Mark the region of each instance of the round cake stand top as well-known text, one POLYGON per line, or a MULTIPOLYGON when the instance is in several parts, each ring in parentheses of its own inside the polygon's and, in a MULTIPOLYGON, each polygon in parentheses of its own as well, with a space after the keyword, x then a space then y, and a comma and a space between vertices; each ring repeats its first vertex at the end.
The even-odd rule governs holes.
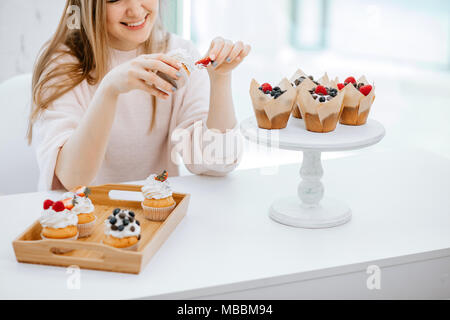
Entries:
POLYGON ((248 139, 256 143, 278 148, 282 149, 302 151, 306 150, 327 151, 341 151, 358 149, 370 146, 379 142, 385 136, 385 129, 382 124, 375 120, 369 119, 365 125, 359 126, 350 126, 338 124, 334 131, 327 133, 318 133, 307 131, 303 120, 292 117, 290 117, 286 128, 270 130, 259 128, 255 117, 250 117, 241 122, 241 133, 248 139))

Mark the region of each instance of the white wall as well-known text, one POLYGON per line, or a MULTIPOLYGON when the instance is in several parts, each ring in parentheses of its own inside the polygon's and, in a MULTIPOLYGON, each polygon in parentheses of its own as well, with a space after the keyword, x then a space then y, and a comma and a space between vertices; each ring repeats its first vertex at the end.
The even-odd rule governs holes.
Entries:
POLYGON ((56 28, 64 8, 65 1, 61 0, 0 0, 0 41, 1 45, 0 50, 0 82, 19 74, 31 72, 35 59, 40 48, 51 36, 56 28))

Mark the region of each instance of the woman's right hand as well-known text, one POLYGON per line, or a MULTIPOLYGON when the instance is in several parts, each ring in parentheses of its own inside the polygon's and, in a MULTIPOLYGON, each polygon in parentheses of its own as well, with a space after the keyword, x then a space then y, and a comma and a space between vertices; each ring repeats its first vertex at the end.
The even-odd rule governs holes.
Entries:
POLYGON ((117 95, 138 89, 146 91, 158 98, 164 99, 168 99, 170 93, 176 91, 172 84, 163 79, 156 74, 158 71, 164 73, 177 81, 182 75, 180 72, 181 64, 175 59, 164 54, 148 54, 141 55, 133 59, 114 68, 106 75, 102 81, 102 85, 106 86, 113 93, 117 95))

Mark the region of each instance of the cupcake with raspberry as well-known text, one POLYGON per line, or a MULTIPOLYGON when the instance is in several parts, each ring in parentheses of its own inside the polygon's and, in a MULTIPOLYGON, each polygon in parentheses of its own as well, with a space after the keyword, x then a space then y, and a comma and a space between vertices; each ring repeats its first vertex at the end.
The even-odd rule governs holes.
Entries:
POLYGON ((345 91, 343 106, 343 110, 340 119, 340 124, 357 126, 365 124, 367 121, 370 110, 375 98, 375 87, 369 84, 366 78, 363 76, 358 81, 353 77, 348 77, 344 82, 337 85, 340 90, 345 91))
MULTIPOLYGON (((39 219, 39 221, 42 227, 41 236, 42 239, 76 240, 78 237, 78 231, 77 226, 78 220, 77 215, 65 207, 64 203, 61 201, 54 202, 49 199, 44 201, 43 206, 43 211, 39 219)), ((55 249, 55 253, 64 253, 72 250, 62 249, 55 249)))
POLYGON ((141 233, 140 222, 137 220, 133 211, 116 208, 104 223, 104 232, 105 236, 103 240, 103 243, 116 248, 136 251, 138 246, 139 241, 141 238, 141 233))
POLYGON ((90 189, 85 186, 81 186, 71 190, 70 192, 64 194, 64 200, 62 200, 66 208, 70 210, 77 215, 78 219, 78 223, 77 227, 79 232, 79 238, 89 237, 94 231, 95 225, 97 218, 94 214, 95 207, 92 202, 88 197, 90 193, 90 189))
POLYGON ((313 132, 324 133, 333 131, 335 129, 340 117, 342 110, 344 95, 344 91, 340 91, 336 88, 322 86, 321 84, 309 90, 303 88, 299 93, 297 100, 307 130, 313 132))
POLYGON ((288 80, 285 77, 277 86, 273 87, 268 83, 260 85, 256 80, 252 79, 250 87, 250 94, 253 107, 259 128, 266 129, 282 129, 286 127, 294 104, 297 93, 288 80))
POLYGON ((144 199, 141 204, 143 209, 145 218, 154 221, 162 221, 166 219, 172 211, 176 205, 176 203, 172 196, 173 194, 171 187, 168 180, 168 174, 165 169, 161 175, 152 174, 146 179, 145 184, 141 189, 144 199))

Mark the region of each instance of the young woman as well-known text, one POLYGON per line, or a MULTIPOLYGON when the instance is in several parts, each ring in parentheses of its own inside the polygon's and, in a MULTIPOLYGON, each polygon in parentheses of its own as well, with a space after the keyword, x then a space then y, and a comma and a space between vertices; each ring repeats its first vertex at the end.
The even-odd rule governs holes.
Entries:
POLYGON ((33 103, 28 136, 35 146, 40 170, 39 190, 44 190, 65 188, 70 189, 76 186, 142 180, 152 173, 159 173, 166 169, 172 176, 180 174, 173 153, 175 146, 173 135, 178 132, 188 133, 187 148, 192 154, 182 156, 186 166, 193 174, 224 175, 236 167, 240 159, 240 152, 218 152, 213 161, 194 161, 210 144, 217 144, 220 148, 228 138, 238 143, 241 138, 238 133, 231 91, 231 72, 245 59, 251 47, 239 41, 234 43, 219 37, 213 40, 206 56, 215 62, 205 70, 196 70, 191 73, 185 86, 179 90, 157 75, 158 70, 177 80, 182 72, 179 61, 167 55, 170 50, 181 48, 186 50, 196 59, 201 59, 200 55, 191 42, 164 31, 160 17, 160 0, 67 0, 65 11, 55 34, 38 57, 33 76, 33 103), (71 16, 66 13, 73 5, 80 9, 80 28, 69 28, 71 16), (202 130, 195 134, 196 127, 202 130))

